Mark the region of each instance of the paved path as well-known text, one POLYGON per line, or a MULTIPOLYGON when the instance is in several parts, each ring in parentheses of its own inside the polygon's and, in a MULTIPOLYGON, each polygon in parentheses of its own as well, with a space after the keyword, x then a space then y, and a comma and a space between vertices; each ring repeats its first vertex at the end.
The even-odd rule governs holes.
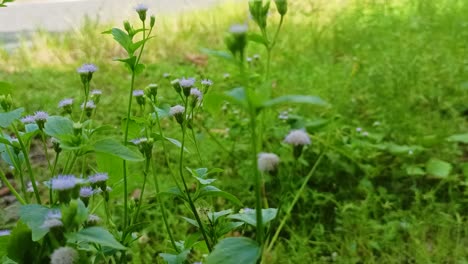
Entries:
POLYGON ((176 12, 197 8, 203 8, 222 1, 218 0, 149 0, 143 1, 121 0, 41 0, 21 1, 10 4, 8 8, 0 8, 0 32, 13 32, 34 30, 38 28, 42 28, 51 31, 61 31, 75 27, 81 23, 86 15, 92 18, 96 18, 102 21, 123 20, 131 15, 135 15, 133 8, 137 3, 142 2, 149 5, 151 13, 158 14, 176 12))
POLYGON ((16 2, 9 4, 7 8, 0 8, 0 40, 8 45, 14 45, 19 35, 28 36, 28 34, 38 29, 43 29, 54 32, 58 32, 80 27, 86 16, 92 19, 97 19, 102 22, 120 22, 132 16, 136 16, 135 12, 132 8, 138 3, 146 3, 150 8, 149 13, 157 15, 159 14, 180 12, 200 8, 205 8, 217 4, 226 0, 121 0, 17 0, 16 2))

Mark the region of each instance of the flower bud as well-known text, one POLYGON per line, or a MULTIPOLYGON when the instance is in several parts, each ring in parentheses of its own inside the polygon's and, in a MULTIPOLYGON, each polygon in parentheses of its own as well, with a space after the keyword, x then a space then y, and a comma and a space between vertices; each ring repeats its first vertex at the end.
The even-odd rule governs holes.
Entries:
POLYGON ((229 31, 230 35, 226 37, 225 42, 229 50, 235 55, 238 53, 242 56, 247 45, 247 32, 248 28, 247 25, 243 24, 236 24, 231 26, 229 31))
POLYGON ((150 18, 150 26, 151 28, 154 27, 155 23, 155 17, 153 14, 150 18))
POLYGON ((180 94, 181 93, 181 89, 182 89, 179 82, 179 79, 174 79, 176 80, 171 81, 171 85, 172 85, 176 92, 180 94))
POLYGON ((287 0, 275 0, 275 2, 277 9, 278 13, 282 16, 283 16, 287 13, 288 7, 288 5, 287 0))
POLYGON ((57 154, 61 152, 62 150, 61 146, 60 148, 60 143, 58 139, 54 138, 51 138, 51 140, 53 147, 54 150, 57 154))
POLYGON ((124 24, 124 28, 127 32, 129 34, 131 33, 132 29, 131 25, 129 21, 124 21, 123 26, 124 24))
POLYGON ((77 122, 79 123, 74 123, 73 126, 74 135, 81 135, 82 133, 83 126, 82 123, 77 122))
POLYGON ((10 94, 6 94, 8 95, 0 95, 0 105, 5 112, 9 111, 11 108, 13 103, 12 98, 10 94))
POLYGON ((156 101, 156 97, 158 92, 158 85, 156 84, 149 84, 144 90, 145 93, 147 97, 151 99, 154 103, 156 101))
POLYGON ((252 16, 252 19, 258 24, 260 28, 266 28, 267 22, 267 18, 270 5, 270 1, 268 0, 266 2, 264 6, 262 0, 250 0, 249 3, 249 10, 252 16))
MULTIPOLYGON (((97 71, 97 67, 93 64, 84 64, 79 68, 78 67, 77 71, 80 75, 83 84, 86 88, 87 85, 91 80, 93 76, 93 73, 97 71)), ((89 91, 85 91, 86 94, 89 91)))
POLYGON ((143 90, 134 90, 133 93, 132 93, 135 98, 137 102, 141 107, 145 105, 146 101, 145 96, 145 94, 143 90))
POLYGON ((146 16, 148 8, 146 5, 142 4, 138 4, 135 8, 135 10, 138 14, 141 21, 144 22, 146 20, 146 16))
POLYGON ((175 117, 176 121, 180 124, 182 125, 184 121, 184 117, 185 109, 184 107, 180 105, 177 105, 170 108, 170 115, 175 117))
POLYGON ((91 92, 91 100, 96 104, 98 104, 100 100, 102 93, 102 91, 100 90, 94 90, 92 91, 91 92))

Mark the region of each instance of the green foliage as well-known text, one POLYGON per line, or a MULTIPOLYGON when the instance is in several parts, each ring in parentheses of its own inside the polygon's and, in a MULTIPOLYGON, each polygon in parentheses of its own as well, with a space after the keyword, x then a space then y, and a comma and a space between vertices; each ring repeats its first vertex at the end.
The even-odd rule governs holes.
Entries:
POLYGON ((117 241, 112 234, 111 234, 106 230, 100 227, 88 227, 90 228, 85 228, 75 233, 71 233, 67 235, 67 241, 75 243, 89 243, 96 244, 101 246, 119 250, 125 250, 126 248, 117 241))
POLYGON ((118 157, 124 160, 136 162, 142 161, 144 160, 142 156, 138 153, 135 152, 131 150, 127 147, 121 144, 117 141, 112 139, 103 139, 94 143, 94 150, 99 153, 103 153, 118 157))
POLYGON ((239 237, 235 238, 226 238, 220 241, 216 246, 213 252, 207 257, 206 262, 208 264, 218 264, 222 263, 227 264, 242 263, 251 264, 255 264, 260 257, 261 252, 260 248, 257 243, 253 240, 248 238, 239 237))

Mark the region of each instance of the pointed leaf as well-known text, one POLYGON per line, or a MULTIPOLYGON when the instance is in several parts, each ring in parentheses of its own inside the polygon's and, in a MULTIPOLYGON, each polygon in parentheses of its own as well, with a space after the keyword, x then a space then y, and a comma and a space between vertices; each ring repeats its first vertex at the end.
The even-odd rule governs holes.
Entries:
MULTIPOLYGON (((253 226, 256 226, 257 221, 256 220, 256 210, 252 209, 237 214, 229 215, 228 218, 239 220, 244 222, 253 226)), ((276 218, 277 212, 278 210, 275 208, 269 208, 267 209, 262 209, 262 217, 263 223, 264 225, 276 218)))
POLYGON ((238 198, 231 194, 223 191, 213 186, 209 185, 205 186, 199 190, 198 196, 194 197, 194 201, 195 200, 206 197, 215 196, 222 197, 236 204, 237 205, 242 205, 242 204, 238 198))
POLYGON ((6 128, 10 126, 14 121, 20 118, 24 110, 24 108, 19 108, 8 112, 4 112, 0 113, 0 127, 6 128))
POLYGON ((131 55, 134 53, 130 51, 132 50, 131 49, 132 41, 128 34, 120 29, 116 28, 111 29, 111 33, 116 41, 131 55))
POLYGON ((96 152, 102 153, 106 153, 120 158, 129 161, 139 162, 144 160, 143 156, 139 153, 137 153, 131 150, 127 147, 123 145, 119 142, 115 140, 111 139, 104 139, 94 143, 94 148, 96 152))
POLYGON ((426 169, 427 173, 435 177, 440 178, 444 178, 448 177, 452 169, 452 165, 449 163, 438 159, 432 158, 426 164, 426 169))
POLYGON ((100 227, 88 227, 90 228, 85 228, 79 231, 80 232, 73 233, 66 235, 68 241, 75 242, 82 242, 93 243, 98 244, 105 247, 108 247, 119 250, 125 250, 126 248, 117 241, 113 235, 106 230, 100 227))
POLYGON ((73 121, 72 121, 68 118, 67 118, 60 116, 52 116, 47 119, 47 121, 45 124, 45 133, 50 136, 60 139, 65 135, 72 135, 73 133, 73 121))
POLYGON ((241 237, 232 237, 230 238, 226 238, 222 240, 215 246, 213 251, 206 259, 206 264, 240 264, 238 263, 247 264, 256 264, 260 256, 261 252, 260 248, 256 241, 249 238, 241 237))

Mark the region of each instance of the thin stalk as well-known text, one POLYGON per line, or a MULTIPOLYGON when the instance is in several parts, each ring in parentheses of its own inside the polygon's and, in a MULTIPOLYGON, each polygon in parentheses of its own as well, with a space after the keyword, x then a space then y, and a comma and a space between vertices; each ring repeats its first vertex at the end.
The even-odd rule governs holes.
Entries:
POLYGON ((20 181, 21 187, 21 191, 23 194, 25 198, 27 203, 29 203, 29 197, 27 192, 26 185, 24 179, 24 173, 19 159, 18 156, 15 155, 14 157, 9 157, 14 159, 14 163, 16 164, 15 168, 16 168, 19 174, 20 181))
POLYGON ((10 191, 22 205, 28 204, 26 202, 21 196, 15 189, 11 184, 2 170, 0 170, 0 177, 1 179, 8 188, 10 191))
POLYGON ((89 81, 84 84, 85 96, 85 100, 84 102, 82 111, 80 117, 79 122, 82 123, 84 116, 84 114, 86 110, 86 106, 89 99, 89 81))
MULTIPOLYGON (((127 235, 127 227, 129 223, 128 208, 128 192, 127 169, 127 164, 125 160, 123 160, 123 170, 124 192, 124 220, 123 226, 122 241, 124 241, 127 235)), ((124 143, 125 147, 128 143, 129 122, 131 114, 132 101, 136 72, 135 74, 135 70, 132 71, 130 89, 128 99, 127 117, 125 126, 124 143)), ((135 60, 134 69, 138 65, 142 55, 145 45, 146 41, 143 43, 136 61, 135 60)), ((143 28, 143 40, 147 39, 146 38, 146 32, 145 21, 142 22, 143 28)), ((122 255, 122 261, 125 256, 125 252, 124 251, 122 255)), ((148 36, 151 34, 152 29, 151 27, 148 36)))
MULTIPOLYGON (((56 155, 54 162, 53 169, 52 167, 51 177, 53 177, 55 173, 56 167, 57 166, 60 154, 60 153, 59 151, 56 155)), ((53 193, 52 188, 49 188, 49 200, 50 198, 49 204, 52 205, 53 203, 53 193)))
POLYGON ((48 152, 47 144, 45 135, 43 131, 41 131, 41 139, 43 146, 44 152, 47 162, 49 171, 52 172, 52 169, 50 160, 48 152))
POLYGON ((181 187, 178 182, 176 178, 176 176, 170 163, 168 152, 165 142, 165 139, 161 124, 159 114, 157 110, 157 108, 154 102, 151 102, 156 116, 156 120, 158 128, 160 135, 162 138, 162 143, 164 154, 168 168, 175 183, 179 190, 181 190, 181 187))
POLYGON ((191 133, 194 143, 197 153, 197 154, 199 161, 201 164, 202 165, 204 164, 199 148, 198 144, 194 130, 193 126, 194 114, 194 110, 192 107, 191 114, 191 122, 192 124, 191 133))
POLYGON ((256 218, 257 240, 260 246, 263 244, 264 234, 263 220, 262 211, 262 178, 258 171, 257 148, 256 122, 256 117, 254 111, 255 110, 251 110, 250 118, 251 140, 252 146, 251 146, 253 165, 253 170, 255 174, 255 184, 256 206, 256 218))
MULTIPOLYGON (((127 224, 128 226, 128 194, 127 173, 127 165, 126 160, 123 160, 123 170, 124 192, 124 209, 123 230, 124 230, 123 234, 123 238, 125 238, 126 234, 127 224)), ((129 124, 132 102, 132 95, 134 87, 135 76, 135 72, 132 72, 131 83, 128 103, 127 114, 127 115, 124 138, 124 145, 127 145, 128 140, 129 124)))
POLYGON ((133 220, 133 224, 135 224, 137 222, 140 211, 144 193, 147 180, 147 176, 149 172, 150 160, 151 159, 147 158, 145 160, 145 168, 143 173, 144 175, 143 183, 139 198, 138 203, 138 204, 134 219, 133 220))
POLYGON ((70 163, 68 164, 69 166, 68 165, 67 170, 63 170, 67 173, 64 174, 68 174, 71 173, 71 172, 78 157, 78 154, 77 153, 73 153, 73 158, 72 158, 70 163))
POLYGON ((323 157, 325 152, 323 151, 309 172, 300 188, 296 194, 292 202, 286 211, 286 214, 282 220, 271 241, 268 247, 267 251, 271 251, 272 248, 274 244, 278 238, 280 233, 286 222, 289 218, 292 210, 304 191, 305 188, 310 179, 316 170, 321 161, 323 157))
MULTIPOLYGON (((184 150, 186 131, 186 124, 181 124, 182 132, 182 138, 180 155, 179 164, 179 171, 182 182, 188 199, 189 205, 194 215, 199 226, 201 232, 206 244, 209 251, 211 253, 212 249, 202 223, 195 206, 189 192, 185 179, 183 175, 183 162, 184 150)), ((184 120, 186 116, 188 104, 187 105, 188 100, 185 100, 185 110, 183 114, 184 120)))
POLYGON ((154 183, 156 191, 157 202, 158 201, 159 201, 163 218, 163 220, 165 227, 170 239, 171 243, 173 247, 176 252, 180 252, 176 244, 173 236, 168 223, 166 211, 164 203, 159 195, 160 191, 159 183, 157 177, 155 166, 155 164, 153 161, 152 171, 154 183))
POLYGON ((20 145, 20 147, 24 155, 25 160, 27 168, 29 172, 30 179, 34 192, 38 204, 41 204, 41 200, 40 197, 35 178, 29 158, 28 152, 27 152, 24 144, 21 138, 18 130, 15 125, 12 125, 12 127, 20 145))

